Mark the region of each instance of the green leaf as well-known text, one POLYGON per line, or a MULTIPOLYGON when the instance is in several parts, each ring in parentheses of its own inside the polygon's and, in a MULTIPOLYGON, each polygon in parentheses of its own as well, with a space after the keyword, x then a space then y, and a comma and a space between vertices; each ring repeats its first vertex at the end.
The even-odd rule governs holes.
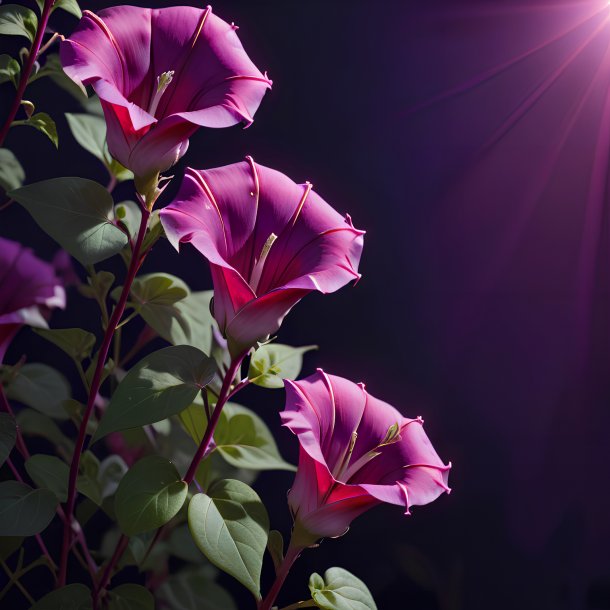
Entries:
POLYGON ((147 356, 131 369, 119 385, 103 415, 92 443, 109 433, 154 423, 176 414, 191 404, 199 392, 213 379, 216 369, 214 362, 199 350, 190 346, 175 346, 165 348, 147 356))
POLYGON ((200 551, 194 542, 187 525, 180 525, 172 530, 168 542, 168 549, 171 554, 185 561, 197 564, 201 564, 203 557, 200 551))
POLYGON ((9 196, 17 201, 27 209, 41 228, 84 265, 93 264, 106 259, 120 251, 127 244, 127 236, 114 223, 112 197, 103 186, 93 181, 80 178, 55 178, 26 186, 10 192, 9 196))
POLYGON ((206 353, 210 353, 212 342, 212 328, 216 324, 210 312, 210 302, 213 296, 213 291, 201 291, 192 293, 175 304, 178 314, 176 322, 172 325, 167 339, 174 345, 179 345, 183 344, 190 345, 202 350, 206 353))
POLYGON ((11 81, 15 87, 18 87, 19 79, 21 68, 17 60, 7 54, 2 54, 0 57, 0 84, 11 81))
MULTIPOLYGON (((264 421, 249 409, 234 403, 227 403, 224 407, 219 419, 214 436, 215 446, 213 451, 218 452, 228 464, 234 467, 257 470, 265 470, 274 469, 295 471, 295 467, 283 460, 279 452, 273 436, 264 421)), ((207 426, 207 420, 203 406, 196 403, 191 405, 179 415, 181 422, 196 444, 200 443, 207 426)))
POLYGON ((0 6, 0 35, 15 35, 27 37, 32 43, 35 37, 38 25, 38 20, 36 14, 30 9, 23 6, 9 4, 0 6))
POLYGON ((260 600, 260 574, 269 531, 269 519, 265 508, 255 491, 240 481, 227 479, 216 483, 209 490, 208 494, 196 494, 191 500, 188 510, 188 520, 191 533, 197 545, 209 561, 235 578, 252 592, 256 598, 260 600))
POLYGON ((165 603, 170 610, 237 610, 236 604, 228 593, 211 579, 204 569, 199 568, 195 569, 189 569, 170 576, 159 589, 159 596, 165 603))
POLYGON ((5 191, 10 191, 20 187, 25 179, 25 172, 14 154, 8 149, 0 148, 0 187, 5 191))
POLYGON ((7 413, 0 413, 0 466, 4 463, 9 456, 16 442, 17 432, 16 423, 13 417, 7 413))
POLYGON ((55 121, 47 113, 42 112, 32 115, 29 119, 13 121, 12 126, 31 126, 43 133, 52 141, 56 148, 58 147, 58 135, 55 121))
POLYGON ((56 0, 53 10, 60 9, 64 10, 79 19, 82 17, 82 12, 78 4, 77 0, 56 0))
POLYGON ((70 398, 70 386, 62 374, 45 364, 33 363, 26 364, 20 368, 17 375, 12 381, 6 390, 7 396, 11 399, 16 400, 45 414, 56 419, 64 420, 68 419, 68 414, 62 406, 62 403, 70 398))
POLYGON ((17 414, 17 423, 22 433, 31 436, 38 436, 46 439, 66 455, 71 455, 73 448, 73 443, 61 431, 57 424, 49 417, 37 411, 30 409, 24 409, 17 414))
POLYGON ((51 592, 45 596, 30 608, 30 610, 92 610, 92 600, 90 591, 85 585, 79 584, 71 584, 51 592))
POLYGON ((122 181, 133 178, 133 173, 122 166, 111 157, 108 151, 106 137, 107 132, 106 123, 103 116, 92 114, 82 114, 66 113, 65 115, 72 134, 81 147, 89 152, 102 162, 106 169, 120 181, 122 181))
POLYGON ((283 379, 296 379, 301 371, 303 360, 303 355, 307 352, 318 348, 314 345, 296 348, 286 345, 271 343, 259 347, 251 357, 248 378, 255 384, 267 388, 284 388, 283 379))
POLYGON ((107 271, 102 270, 87 277, 87 285, 83 284, 79 285, 79 292, 87 298, 97 299, 98 303, 102 303, 106 301, 109 292, 115 280, 115 275, 107 271))
POLYGON ((101 506, 103 500, 102 489, 99 479, 100 463, 96 456, 90 451, 85 451, 81 459, 80 466, 80 472, 77 478, 77 487, 78 491, 94 502, 97 506, 101 506))
POLYGON ((109 597, 108 610, 155 610, 155 601, 153 595, 145 587, 135 584, 123 584, 109 591, 109 597))
POLYGON ((149 456, 139 461, 125 474, 118 487, 115 497, 115 511, 119 525, 124 533, 131 536, 147 531, 156 529, 168 522, 178 513, 187 497, 188 485, 184 482, 173 464, 161 456, 149 456))
POLYGON ((132 239, 136 239, 141 221, 142 212, 140 206, 135 202, 127 200, 119 203, 115 206, 115 217, 124 224, 132 238, 132 239))
POLYGON ((268 540, 267 549, 272 559, 277 574, 284 559, 284 542, 282 534, 277 530, 270 530, 268 540))
POLYGON ((106 125, 103 118, 95 115, 66 113, 65 115, 72 134, 80 146, 92 154, 107 166, 107 159, 105 154, 106 140, 106 125))
MULTIPOLYGON (((36 72, 31 75, 28 82, 31 83, 41 78, 50 77, 56 85, 60 87, 77 99, 86 110, 89 106, 92 102, 98 106, 100 105, 97 96, 87 97, 87 93, 85 88, 77 84, 68 77, 63 70, 59 55, 56 53, 47 54, 44 65, 36 72)), ((101 115, 101 105, 100 110, 99 114, 101 115)))
POLYGON ((131 303, 147 324, 163 338, 171 342, 172 332, 172 326, 180 323, 180 312, 176 306, 177 302, 188 296, 190 292, 187 285, 177 277, 163 273, 155 273, 142 276, 134 281, 130 296, 131 303))
POLYGON ((79 328, 71 328, 69 329, 34 329, 35 332, 61 349, 73 359, 79 362, 86 358, 90 357, 91 353, 96 341, 96 337, 91 333, 79 328))
POLYGON ((55 456, 38 454, 29 458, 25 463, 25 468, 29 476, 39 488, 50 490, 60 502, 67 502, 68 490, 69 468, 65 462, 55 456))
POLYGON ((131 300, 133 305, 148 325, 163 338, 174 345, 191 345, 209 354, 212 341, 212 326, 214 322, 209 310, 209 304, 214 291, 206 291, 191 293, 188 287, 180 278, 164 273, 156 273, 142 276, 135 281, 131 293, 131 300))
POLYGON ((49 524, 53 518, 57 504, 57 499, 53 493, 45 489, 33 489, 23 483, 15 481, 5 481, 0 484, 0 536, 32 536, 44 530, 49 524))
POLYGON ((319 607, 324 610, 377 610, 377 607, 369 590, 363 582, 345 569, 334 567, 326 571, 323 578, 317 573, 312 574, 309 581, 309 586, 312 598, 319 607))

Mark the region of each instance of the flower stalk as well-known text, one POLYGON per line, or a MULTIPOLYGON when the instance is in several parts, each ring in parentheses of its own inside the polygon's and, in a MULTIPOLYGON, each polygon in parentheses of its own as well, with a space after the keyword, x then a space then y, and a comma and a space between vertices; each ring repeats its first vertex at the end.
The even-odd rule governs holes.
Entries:
POLYGON ((259 610, 271 610, 272 607, 278 595, 282 588, 291 568, 300 555, 303 549, 299 547, 293 546, 292 541, 288 548, 285 556, 277 571, 276 578, 272 586, 267 595, 259 606, 259 610))
POLYGON ((87 403, 80 426, 70 468, 68 488, 68 497, 66 505, 66 516, 60 561, 60 570, 58 580, 58 586, 64 586, 66 582, 68 557, 72 535, 72 523, 76 499, 76 483, 87 432, 87 425, 93 412, 96 398, 101 385, 103 371, 113 337, 123 315, 131 287, 144 258, 140 253, 147 229, 151 211, 142 206, 142 214, 141 221, 126 279, 120 297, 108 323, 98 354, 97 363, 92 380, 87 403))
POLYGON ((24 93, 36 60, 40 52, 43 38, 55 0, 45 0, 33 43, 22 71, 16 93, 9 111, 7 118, 0 131, 0 147, 3 145, 4 141, 21 105, 24 93))

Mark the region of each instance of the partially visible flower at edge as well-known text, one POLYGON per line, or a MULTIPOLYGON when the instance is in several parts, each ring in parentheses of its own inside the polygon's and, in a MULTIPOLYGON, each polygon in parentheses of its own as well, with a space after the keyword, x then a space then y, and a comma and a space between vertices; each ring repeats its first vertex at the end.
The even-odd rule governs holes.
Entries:
POLYGON ((169 241, 178 249, 181 243, 190 243, 209 260, 214 287, 213 313, 221 331, 227 339, 230 352, 234 357, 263 341, 278 330, 284 317, 297 302, 314 290, 324 293, 334 292, 360 276, 357 270, 362 251, 364 232, 354 228, 349 216, 343 217, 317 194, 309 183, 299 185, 280 172, 255 163, 249 156, 244 162, 204 171, 188 169, 176 199, 159 214, 169 241))
POLYGON ((203 9, 185 6, 152 9, 129 6, 117 6, 94 13, 85 10, 77 28, 69 38, 61 42, 60 54, 65 73, 80 86, 91 84, 100 99, 107 124, 107 139, 110 152, 121 164, 134 172, 138 189, 143 194, 150 181, 177 162, 186 153, 189 138, 199 126, 218 128, 231 126, 241 122, 250 124, 266 90, 272 85, 271 81, 257 69, 245 52, 236 33, 237 27, 213 15, 210 7, 203 9))
POLYGON ((343 378, 330 375, 319 369, 316 373, 300 381, 286 381, 286 408, 281 414, 282 421, 298 438, 300 445, 299 465, 288 500, 295 523, 291 545, 303 548, 324 537, 338 537, 346 532, 352 520, 375 505, 387 503, 403 506, 406 514, 410 514, 410 506, 428 504, 445 492, 449 492, 448 475, 451 465, 442 462, 423 430, 423 419, 406 419, 392 406, 368 394, 362 384, 356 384, 343 378))
POLYGON ((0 238, 0 364, 2 362, 9 344, 19 329, 25 325, 48 327, 47 320, 50 308, 65 308, 66 296, 62 280, 58 277, 54 266, 36 257, 31 250, 14 241, 0 238))

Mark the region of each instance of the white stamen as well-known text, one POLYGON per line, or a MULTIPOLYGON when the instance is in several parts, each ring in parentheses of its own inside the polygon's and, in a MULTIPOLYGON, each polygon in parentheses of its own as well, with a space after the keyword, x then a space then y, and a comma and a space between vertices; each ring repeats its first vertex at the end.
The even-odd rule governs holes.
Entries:
POLYGON ((277 234, 271 233, 263 246, 260 256, 253 268, 250 281, 250 285, 253 291, 256 293, 258 288, 265 262, 270 250, 277 238, 277 234))
POLYGON ((157 110, 160 100, 172 81, 175 72, 172 70, 163 73, 157 77, 157 89, 151 100, 148 112, 154 116, 157 110))

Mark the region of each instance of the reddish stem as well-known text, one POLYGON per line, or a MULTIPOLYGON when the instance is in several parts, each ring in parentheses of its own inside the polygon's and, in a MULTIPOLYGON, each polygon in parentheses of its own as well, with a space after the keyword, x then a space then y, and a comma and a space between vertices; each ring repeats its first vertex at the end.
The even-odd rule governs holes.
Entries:
POLYGON ((281 589, 292 566, 301 553, 302 549, 294 547, 290 545, 287 550, 286 554, 276 574, 276 578, 272 586, 267 595, 258 607, 258 610, 271 610, 272 607, 281 589))
POLYGON ((66 505, 66 517, 60 561, 60 570, 58 582, 59 587, 64 586, 66 582, 68 558, 72 533, 71 527, 76 499, 76 483, 80 465, 80 461, 87 434, 87 425, 94 409, 95 400, 101 385, 102 375, 113 336, 124 312, 132 284, 143 261, 140 252, 147 228, 150 215, 150 210, 142 208, 142 217, 128 272, 120 297, 108 323, 98 354, 97 364, 94 373, 89 393, 87 405, 82 418, 70 468, 68 491, 68 497, 66 505))
MULTIPOLYGON (((232 361, 230 366, 224 378, 222 387, 219 398, 202 440, 183 480, 189 485, 193 481, 199 465, 206 453, 214 433, 217 424, 219 420, 222 409, 230 397, 234 395, 236 391, 230 392, 231 383, 241 364, 246 354, 246 352, 232 361)), ((156 533, 146 553, 145 558, 149 556, 157 542, 159 541, 166 526, 162 526, 156 533)), ((125 546, 119 551, 123 539, 120 539, 113 556, 117 555, 118 562, 127 547, 125 546)), ((100 585, 99 590, 103 588, 100 585)))
POLYGON ((52 8, 54 4, 55 0, 45 0, 35 37, 25 65, 22 70, 16 94, 6 120, 0 131, 0 147, 2 146, 6 137, 19 109, 29 79, 35 62, 39 53, 42 42, 52 8))
POLYGON ((218 400, 211 417, 202 440, 194 456, 187 472, 183 480, 188 484, 192 483, 199 465, 204 457, 211 441, 220 417, 223 408, 231 395, 230 390, 232 381, 240 367, 245 355, 245 353, 232 360, 228 370, 224 378, 218 400))
POLYGON ((103 573, 97 585, 95 586, 93 596, 93 609, 97 610, 100 593, 101 593, 111 580, 114 570, 128 546, 129 542, 129 538, 124 534, 120 537, 113 554, 105 568, 103 573))

